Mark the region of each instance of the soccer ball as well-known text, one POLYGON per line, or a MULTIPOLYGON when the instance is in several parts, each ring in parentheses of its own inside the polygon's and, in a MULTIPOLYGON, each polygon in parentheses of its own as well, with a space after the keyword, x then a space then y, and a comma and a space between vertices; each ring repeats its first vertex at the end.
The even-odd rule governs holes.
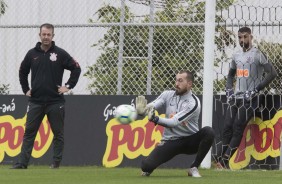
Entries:
POLYGON ((121 105, 120 105, 116 108, 115 113, 115 117, 119 123, 124 124, 128 124, 135 120, 137 116, 137 114, 136 110, 133 106, 125 104, 121 105))

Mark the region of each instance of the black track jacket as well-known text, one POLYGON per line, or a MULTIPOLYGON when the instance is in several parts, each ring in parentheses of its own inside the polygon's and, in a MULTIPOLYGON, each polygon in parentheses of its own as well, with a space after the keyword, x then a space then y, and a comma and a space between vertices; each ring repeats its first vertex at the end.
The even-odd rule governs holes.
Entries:
POLYGON ((22 89, 25 95, 29 89, 30 90, 28 79, 28 76, 31 70, 31 96, 29 99, 30 102, 42 104, 48 104, 52 103, 65 102, 63 94, 60 95, 58 92, 58 86, 62 86, 62 81, 63 77, 64 69, 70 70, 71 72, 70 76, 66 84, 67 84, 72 88, 75 86, 79 78, 81 71, 79 64, 64 50, 56 46, 54 40, 50 49, 46 53, 40 48, 41 42, 38 42, 34 48, 28 51, 25 57, 20 66, 19 73, 19 78, 22 89))

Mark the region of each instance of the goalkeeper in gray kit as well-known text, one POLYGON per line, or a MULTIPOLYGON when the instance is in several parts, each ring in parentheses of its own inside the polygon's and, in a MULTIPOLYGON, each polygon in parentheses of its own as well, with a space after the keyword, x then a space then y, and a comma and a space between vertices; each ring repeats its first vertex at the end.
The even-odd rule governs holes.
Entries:
POLYGON ((260 107, 261 97, 258 93, 271 83, 273 79, 277 76, 277 73, 270 61, 267 58, 260 50, 252 46, 252 42, 253 36, 250 28, 246 27, 239 28, 238 35, 239 43, 242 48, 242 50, 234 54, 232 60, 229 72, 227 77, 226 92, 228 107, 225 116, 223 133, 222 138, 222 149, 217 156, 218 161, 217 166, 219 168, 229 168, 229 160, 235 152, 240 144, 245 127, 249 121, 254 115, 255 110, 260 107), (235 80, 235 89, 233 86, 235 80))
POLYGON ((148 176, 160 165, 170 160, 178 154, 187 154, 189 155, 196 154, 196 158, 188 170, 188 176, 197 177, 201 177, 198 168, 206 155, 209 151, 213 143, 215 135, 214 130, 210 127, 204 127, 199 129, 198 119, 200 114, 201 106, 199 99, 191 91, 194 79, 192 74, 188 71, 181 71, 176 75, 175 90, 169 90, 165 91, 152 102, 148 104, 144 96, 138 96, 136 99, 136 110, 139 115, 148 115, 148 120, 159 126, 165 127, 161 141, 151 153, 148 157, 143 160, 141 166, 142 172, 142 176, 148 176), (158 109, 165 106, 165 111, 166 117, 162 118, 155 115, 155 109, 158 109))

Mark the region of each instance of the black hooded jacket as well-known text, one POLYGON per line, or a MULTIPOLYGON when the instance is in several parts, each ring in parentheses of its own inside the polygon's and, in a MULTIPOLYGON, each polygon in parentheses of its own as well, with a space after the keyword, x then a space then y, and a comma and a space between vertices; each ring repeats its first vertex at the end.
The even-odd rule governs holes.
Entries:
POLYGON ((58 94, 58 86, 62 86, 62 81, 63 77, 64 69, 70 70, 71 73, 66 85, 69 85, 69 88, 73 88, 76 84, 79 78, 81 71, 79 64, 64 50, 56 46, 53 41, 51 48, 46 52, 41 49, 41 42, 38 42, 34 48, 28 51, 25 57, 20 66, 19 73, 19 78, 24 94, 26 94, 30 89, 28 80, 28 76, 31 70, 31 96, 29 101, 34 103, 45 104, 56 103, 65 101, 63 94, 58 94))

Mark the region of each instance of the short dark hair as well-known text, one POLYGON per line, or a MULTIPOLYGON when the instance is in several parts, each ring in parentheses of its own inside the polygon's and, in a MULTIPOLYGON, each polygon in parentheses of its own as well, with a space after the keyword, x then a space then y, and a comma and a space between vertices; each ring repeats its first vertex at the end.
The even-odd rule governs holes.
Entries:
POLYGON ((194 77, 193 73, 187 70, 182 70, 178 72, 180 73, 178 74, 181 74, 186 73, 187 75, 186 79, 189 81, 195 82, 194 81, 194 77))
POLYGON ((52 24, 48 23, 45 23, 40 26, 40 31, 41 33, 41 29, 44 27, 48 29, 52 29, 54 34, 54 26, 52 24))
POLYGON ((248 27, 242 27, 237 31, 241 33, 245 32, 251 34, 252 32, 250 28, 248 27))

